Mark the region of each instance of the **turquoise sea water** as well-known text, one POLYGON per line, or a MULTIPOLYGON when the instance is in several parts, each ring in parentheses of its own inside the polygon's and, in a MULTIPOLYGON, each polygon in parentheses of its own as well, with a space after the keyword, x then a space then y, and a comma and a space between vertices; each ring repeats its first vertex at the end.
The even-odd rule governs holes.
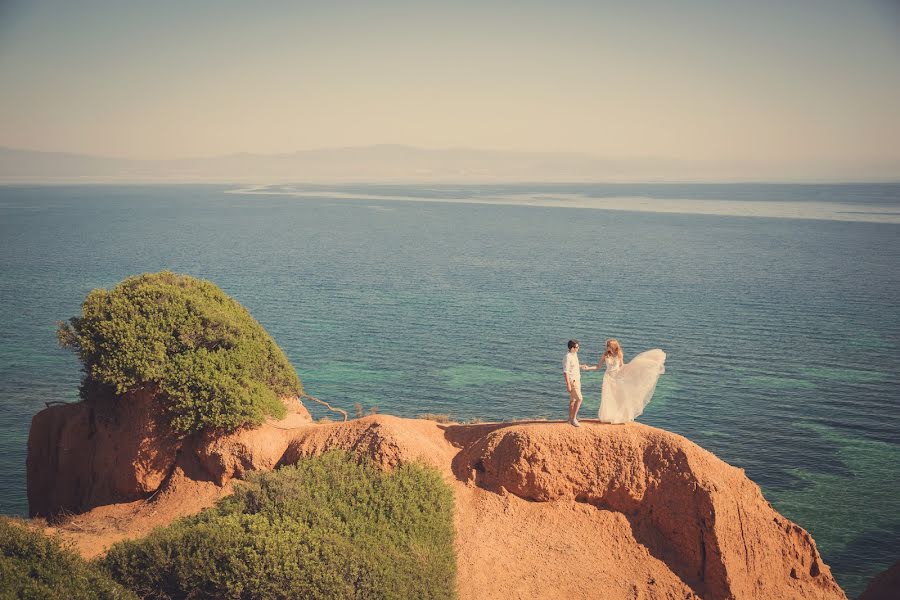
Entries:
MULTIPOLYGON (((0 513, 26 514, 24 463, 30 417, 50 400, 76 400, 80 368, 75 356, 55 347, 55 322, 77 314, 82 298, 94 287, 110 287, 128 275, 165 268, 210 279, 249 308, 288 354, 309 393, 352 410, 354 403, 403 416, 442 412, 459 419, 564 418, 568 399, 558 374, 568 338, 582 340, 582 361, 595 359, 606 337, 618 336, 628 357, 656 346, 668 351, 667 372, 641 421, 682 434, 747 472, 777 509, 810 531, 842 586, 854 596, 871 576, 900 558, 900 335, 900 185, 573 185, 279 187, 251 190, 222 186, 0 186, 0 513)), ((582 418, 597 415, 600 376, 587 373, 582 418)))

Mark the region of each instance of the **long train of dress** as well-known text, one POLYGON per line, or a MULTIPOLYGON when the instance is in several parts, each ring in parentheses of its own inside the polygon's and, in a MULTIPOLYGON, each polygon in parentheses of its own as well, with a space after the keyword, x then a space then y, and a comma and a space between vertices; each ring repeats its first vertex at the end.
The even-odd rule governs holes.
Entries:
POLYGON ((606 357, 606 371, 603 377, 599 418, 603 423, 623 423, 632 421, 641 414, 653 395, 659 376, 665 372, 666 353, 659 349, 653 349, 638 354, 625 365, 616 357, 606 357))

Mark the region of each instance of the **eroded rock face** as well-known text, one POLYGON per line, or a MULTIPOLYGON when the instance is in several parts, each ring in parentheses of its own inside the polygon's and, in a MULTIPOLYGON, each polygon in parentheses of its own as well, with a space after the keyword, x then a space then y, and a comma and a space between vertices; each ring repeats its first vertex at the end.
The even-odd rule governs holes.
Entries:
POLYGON ((189 449, 196 456, 205 472, 219 485, 224 485, 233 478, 241 478, 246 472, 256 470, 272 470, 280 461, 297 432, 312 422, 311 415, 298 399, 294 398, 283 399, 288 410, 288 416, 280 421, 270 421, 257 428, 245 428, 227 435, 216 432, 206 432, 191 443, 189 449))
MULTIPOLYGON (((273 468, 290 441, 286 434, 281 441, 266 426, 253 430, 239 431, 227 436, 210 434, 197 438, 183 438, 171 430, 167 417, 154 390, 148 389, 127 394, 124 398, 51 406, 34 416, 29 436, 27 464, 27 489, 30 516, 55 516, 61 513, 79 513, 97 506, 145 498, 158 490, 178 465, 198 479, 212 479, 221 484, 249 469, 273 468)), ((308 424, 312 419, 299 401, 286 399, 289 409, 289 423, 308 424)))
POLYGON ((702 598, 845 598, 820 556, 810 535, 772 509, 757 486, 740 471, 682 437, 642 425, 586 427, 577 430, 532 424, 499 428, 472 441, 456 457, 452 466, 457 477, 474 481, 478 486, 535 501, 575 500, 626 515, 636 539, 667 565, 702 598))
POLYGON ((27 471, 29 510, 32 516, 50 516, 65 512, 80 512, 97 505, 139 499, 156 490, 174 467, 181 441, 170 428, 153 390, 143 390, 128 394, 122 399, 51 406, 33 417, 28 444, 27 471))
POLYGON ((434 423, 416 419, 403 419, 388 415, 378 415, 363 418, 344 423, 335 423, 320 425, 297 433, 290 442, 281 460, 280 464, 294 464, 305 457, 319 455, 331 450, 341 450, 365 456, 384 469, 390 469, 402 464, 418 461, 428 463, 439 470, 445 471, 456 451, 444 438, 434 439, 434 423))

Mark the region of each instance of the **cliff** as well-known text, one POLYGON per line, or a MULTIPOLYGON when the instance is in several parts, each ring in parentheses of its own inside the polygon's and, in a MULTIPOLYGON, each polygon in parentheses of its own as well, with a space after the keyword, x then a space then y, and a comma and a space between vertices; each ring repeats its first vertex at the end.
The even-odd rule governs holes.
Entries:
POLYGON ((458 425, 377 415, 344 423, 314 424, 298 402, 286 419, 229 435, 176 439, 144 413, 102 418, 82 404, 51 407, 35 416, 29 441, 28 482, 31 514, 50 515, 63 511, 82 513, 63 521, 59 530, 87 555, 97 554, 113 541, 144 535, 153 527, 202 509, 229 492, 232 480, 250 469, 269 469, 335 448, 367 455, 386 468, 419 459, 439 469, 455 491, 459 590, 461 598, 759 598, 845 598, 808 533, 776 512, 746 475, 681 436, 640 424, 614 426, 587 422, 580 429, 552 422, 458 425))

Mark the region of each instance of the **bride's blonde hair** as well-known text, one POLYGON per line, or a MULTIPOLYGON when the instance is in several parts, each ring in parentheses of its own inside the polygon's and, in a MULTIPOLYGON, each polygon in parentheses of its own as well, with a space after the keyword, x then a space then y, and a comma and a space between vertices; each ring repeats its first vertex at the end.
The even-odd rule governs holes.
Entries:
POLYGON ((606 341, 606 349, 604 353, 601 358, 601 360, 605 359, 608 356, 616 356, 619 360, 623 362, 623 352, 619 343, 617 339, 611 338, 606 341))

